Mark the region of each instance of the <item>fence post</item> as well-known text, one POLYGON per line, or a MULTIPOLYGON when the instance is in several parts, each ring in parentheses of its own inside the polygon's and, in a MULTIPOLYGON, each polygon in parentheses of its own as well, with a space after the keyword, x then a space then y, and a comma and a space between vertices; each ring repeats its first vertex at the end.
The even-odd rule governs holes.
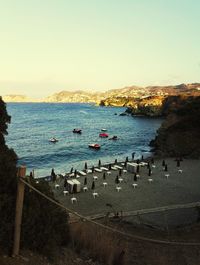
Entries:
POLYGON ((18 181, 17 194, 16 203, 15 220, 14 239, 13 250, 12 255, 13 257, 19 255, 20 243, 21 226, 22 214, 23 205, 24 193, 24 183, 20 181, 20 178, 25 178, 26 171, 26 167, 25 166, 21 166, 18 168, 17 175, 18 181))

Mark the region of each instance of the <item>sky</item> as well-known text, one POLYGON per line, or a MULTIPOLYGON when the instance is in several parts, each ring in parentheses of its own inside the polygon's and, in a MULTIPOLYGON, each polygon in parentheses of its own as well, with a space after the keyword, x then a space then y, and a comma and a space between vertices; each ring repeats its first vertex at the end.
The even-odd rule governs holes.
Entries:
POLYGON ((63 90, 78 90, 101 91, 133 85, 145 86, 150 85, 165 85, 195 82, 200 82, 200 21, 199 17, 200 7, 200 0, 58 0, 0 0, 0 95, 13 94, 22 94, 30 97, 41 98, 63 90))

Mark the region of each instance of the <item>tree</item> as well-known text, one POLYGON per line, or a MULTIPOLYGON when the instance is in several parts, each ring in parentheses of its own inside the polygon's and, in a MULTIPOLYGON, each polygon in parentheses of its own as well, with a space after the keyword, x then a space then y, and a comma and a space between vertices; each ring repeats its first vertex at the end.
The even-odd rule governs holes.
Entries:
MULTIPOLYGON (((22 224, 21 245, 27 248, 34 250, 42 251, 47 254, 51 255, 53 251, 60 246, 67 243, 69 239, 69 232, 67 220, 68 216, 65 212, 35 192, 26 187, 25 191, 22 224)), ((0 245, 9 250, 11 250, 13 243, 14 222, 15 216, 15 209, 17 185, 17 179, 16 175, 17 171, 17 156, 13 150, 8 148, 5 142, 4 135, 7 135, 7 125, 11 119, 6 110, 6 106, 0 97, 0 217, 0 245)), ((46 181, 41 181, 38 185, 33 178, 29 178, 30 183, 43 193, 52 198, 54 197, 50 187, 46 181)))

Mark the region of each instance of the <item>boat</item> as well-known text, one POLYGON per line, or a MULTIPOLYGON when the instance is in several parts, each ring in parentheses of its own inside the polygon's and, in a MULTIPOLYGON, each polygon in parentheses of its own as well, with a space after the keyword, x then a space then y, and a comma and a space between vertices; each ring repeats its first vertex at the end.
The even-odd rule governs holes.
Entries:
POLYGON ((73 133, 81 134, 83 132, 81 131, 83 130, 79 129, 75 128, 77 129, 73 129, 73 133))
POLYGON ((108 139, 111 140, 117 140, 118 138, 116 135, 110 138, 108 139))
POLYGON ((90 149, 91 148, 98 150, 99 149, 100 149, 101 146, 98 144, 90 144, 88 145, 90 149))
POLYGON ((55 143, 58 142, 58 138, 57 140, 54 136, 53 138, 49 139, 49 142, 55 143))
POLYGON ((99 137, 103 138, 107 138, 109 135, 106 133, 101 133, 100 132, 99 137))
POLYGON ((102 128, 101 131, 107 131, 107 129, 102 128))

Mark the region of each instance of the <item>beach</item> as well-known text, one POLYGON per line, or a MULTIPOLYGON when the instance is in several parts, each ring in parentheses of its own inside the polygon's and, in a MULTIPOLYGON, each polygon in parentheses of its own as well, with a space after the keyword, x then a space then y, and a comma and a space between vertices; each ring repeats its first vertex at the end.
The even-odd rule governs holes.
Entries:
MULTIPOLYGON (((64 196, 63 191, 64 180, 58 180, 59 186, 57 190, 53 185, 53 190, 57 199, 67 207, 85 216, 94 217, 100 215, 105 215, 109 212, 125 213, 138 210, 154 208, 171 205, 185 204, 199 201, 200 195, 199 183, 200 181, 200 165, 199 160, 185 159, 180 163, 180 167, 177 167, 177 163, 174 158, 166 158, 165 162, 167 165, 168 171, 164 171, 162 164, 163 159, 155 159, 155 166, 151 167, 152 174, 148 177, 149 170, 146 166, 140 167, 139 178, 134 182, 134 173, 127 172, 122 175, 122 182, 118 184, 115 183, 116 176, 120 174, 118 170, 108 170, 112 173, 109 176, 106 172, 106 180, 103 179, 103 172, 96 172, 87 174, 87 183, 88 191, 84 192, 82 189, 80 193, 71 194, 64 196), (98 178, 95 182, 95 190, 91 189, 94 175, 98 178), (77 200, 77 202, 72 203, 70 199, 74 196, 77 200), (99 195, 94 198, 93 194, 94 190, 99 195), (121 187, 121 189, 118 193, 116 186, 121 187), (133 183, 137 184, 137 187, 133 188, 133 183), (104 187, 103 182, 107 183, 106 187, 104 187), (151 177, 152 181, 148 181, 151 177)), ((180 225, 195 222, 198 217, 198 212, 194 209, 184 209, 176 211, 167 212, 169 225, 179 226, 180 225)), ((163 224, 163 216, 157 213, 145 215, 144 220, 151 223, 153 222, 158 225, 163 224)), ((81 187, 84 187, 84 176, 80 176, 77 180, 81 182, 81 187)), ((135 217, 128 216, 127 220, 137 221, 135 217)))

